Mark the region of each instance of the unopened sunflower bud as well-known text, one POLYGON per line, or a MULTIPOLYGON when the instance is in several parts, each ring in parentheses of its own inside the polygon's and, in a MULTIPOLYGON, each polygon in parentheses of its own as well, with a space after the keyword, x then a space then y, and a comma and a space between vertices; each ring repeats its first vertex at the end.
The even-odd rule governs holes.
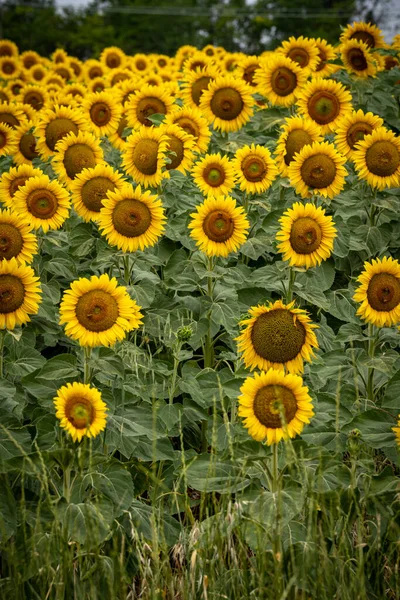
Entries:
POLYGON ((193 334, 193 330, 191 326, 183 326, 178 329, 177 333, 177 337, 179 341, 184 342, 188 341, 191 337, 193 334))

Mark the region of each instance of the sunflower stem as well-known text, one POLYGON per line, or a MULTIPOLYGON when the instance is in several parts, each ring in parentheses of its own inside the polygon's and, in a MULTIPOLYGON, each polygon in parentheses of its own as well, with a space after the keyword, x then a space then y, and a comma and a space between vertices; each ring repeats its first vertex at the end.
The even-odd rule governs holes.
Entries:
MULTIPOLYGON (((213 257, 207 257, 207 269, 209 273, 207 281, 207 289, 210 300, 210 308, 207 314, 208 326, 207 333, 205 338, 204 353, 204 368, 213 368, 214 364, 214 351, 211 327, 212 323, 211 319, 213 298, 214 284, 212 277, 210 275, 214 270, 214 262, 213 257)), ((201 446, 202 452, 207 452, 208 446, 207 436, 208 424, 208 420, 202 421, 201 438, 201 446)))
MULTIPOLYGON (((368 325, 368 355, 370 359, 374 359, 376 344, 376 337, 374 334, 374 327, 370 322, 368 325)), ((367 392, 367 398, 373 402, 374 402, 374 367, 368 367, 367 392)))
POLYGON ((289 304, 293 299, 293 289, 296 277, 296 271, 291 267, 289 267, 289 275, 288 286, 286 296, 286 304, 289 304))
POLYGON ((282 565, 281 561, 282 557, 281 544, 281 485, 278 467, 278 444, 274 442, 272 449, 272 492, 274 496, 276 512, 275 517, 275 523, 273 539, 274 560, 275 570, 274 568, 275 588, 277 591, 277 597, 281 597, 282 589, 282 565))
POLYGON ((178 369, 180 362, 178 356, 180 352, 182 346, 182 342, 178 341, 175 347, 174 356, 174 363, 173 372, 170 390, 169 391, 169 404, 173 404, 176 385, 176 381, 177 377, 178 369))
POLYGON ((86 384, 90 383, 91 376, 90 361, 92 349, 89 347, 84 347, 84 383, 86 384))
POLYGON ((131 270, 129 260, 129 255, 125 254, 124 257, 124 280, 126 285, 129 285, 130 283, 131 270))
POLYGON ((70 500, 71 480, 71 470, 70 466, 66 466, 64 470, 63 477, 63 496, 69 504, 70 500))
POLYGON ((3 328, 0 332, 0 378, 3 378, 3 373, 4 355, 3 357, 4 352, 5 334, 6 336, 7 330, 3 328))

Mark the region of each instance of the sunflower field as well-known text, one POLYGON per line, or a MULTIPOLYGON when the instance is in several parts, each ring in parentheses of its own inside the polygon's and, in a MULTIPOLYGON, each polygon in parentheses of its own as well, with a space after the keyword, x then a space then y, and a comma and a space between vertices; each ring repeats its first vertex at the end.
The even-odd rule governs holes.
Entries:
POLYGON ((375 25, 358 21, 344 29, 335 47, 320 38, 291 37, 275 50, 254 57, 214 47, 181 46, 175 56, 124 53, 117 47, 106 47, 99 57, 82 62, 58 48, 49 59, 32 50, 21 53, 11 40, 0 40, 0 596, 1 600, 237 600, 371 600, 400 598, 400 34, 388 45, 375 25))

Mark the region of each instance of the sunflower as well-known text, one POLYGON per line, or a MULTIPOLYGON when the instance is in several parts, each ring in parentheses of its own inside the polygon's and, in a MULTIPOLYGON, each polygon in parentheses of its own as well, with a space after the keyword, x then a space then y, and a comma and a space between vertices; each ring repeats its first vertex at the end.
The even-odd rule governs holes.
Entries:
POLYGON ((93 59, 90 59, 84 62, 83 68, 83 72, 82 76, 84 80, 88 81, 98 77, 104 77, 108 69, 97 60, 93 59))
POLYGON ((400 322, 400 265, 397 259, 389 257, 385 257, 382 259, 372 259, 371 263, 367 262, 364 263, 364 270, 357 280, 361 285, 355 290, 353 298, 355 301, 361 304, 356 313, 364 320, 379 327, 389 327, 400 322))
POLYGON ((333 145, 327 142, 314 142, 313 144, 304 146, 300 152, 295 155, 288 168, 288 174, 291 184, 302 198, 307 198, 315 194, 326 197, 333 198, 343 189, 347 172, 344 166, 346 159, 340 154, 336 150, 333 145))
POLYGON ((24 221, 32 225, 33 229, 38 229, 41 227, 45 233, 50 229, 59 229, 69 215, 70 205, 70 201, 69 194, 57 180, 50 181, 48 175, 43 175, 29 179, 21 189, 16 192, 13 199, 15 210, 24 221))
POLYGON ((116 148, 121 151, 125 148, 126 144, 127 136, 124 135, 124 130, 129 127, 126 118, 124 111, 120 118, 119 122, 118 127, 115 133, 109 135, 108 138, 111 144, 116 148))
POLYGON ((275 55, 260 60, 260 67, 255 71, 254 80, 258 88, 259 93, 263 95, 273 105, 288 107, 294 103, 299 92, 307 80, 307 72, 302 69, 292 60, 282 55, 275 54, 275 55))
POLYGON ((363 140, 365 136, 370 134, 376 129, 383 125, 383 119, 371 112, 365 113, 360 109, 342 117, 337 123, 335 130, 335 143, 339 152, 347 157, 348 160, 352 160, 356 149, 356 145, 359 141, 363 140))
POLYGON ((19 77, 21 74, 21 67, 19 61, 13 57, 0 57, 0 79, 7 80, 19 77))
POLYGON ((235 75, 237 74, 244 82, 254 88, 258 87, 254 80, 254 75, 260 64, 260 60, 258 56, 244 56, 238 63, 235 75))
POLYGON ((73 71, 75 80, 79 80, 82 78, 83 74, 83 62, 79 59, 76 57, 69 57, 67 63, 70 69, 73 71))
POLYGON ((155 86, 145 85, 139 90, 138 90, 131 95, 125 109, 127 120, 130 127, 137 129, 143 126, 150 127, 153 125, 149 117, 155 114, 161 114, 165 115, 169 113, 173 110, 174 102, 173 98, 161 88, 155 86))
POLYGON ((318 343, 313 330, 319 326, 312 323, 310 318, 305 310, 294 307, 294 301, 286 305, 279 299, 273 303, 251 307, 249 311, 250 318, 241 321, 240 325, 246 326, 238 338, 238 351, 243 354, 244 363, 251 371, 255 369, 266 370, 270 368, 283 370, 284 366, 291 373, 303 372, 303 360, 311 361, 314 355, 313 347, 318 349, 318 343))
POLYGON ((123 340, 126 333, 142 325, 140 308, 135 301, 131 299, 124 286, 119 286, 115 277, 111 279, 106 273, 99 276, 93 276, 89 279, 81 278, 73 282, 70 287, 64 292, 60 306, 60 325, 65 324, 65 334, 83 346, 89 347, 102 346, 113 346, 117 340, 123 340))
POLYGON ((4 88, 0 88, 0 104, 7 103, 9 103, 12 98, 12 93, 10 93, 9 89, 8 91, 4 88))
POLYGON ((39 278, 35 276, 34 270, 30 266, 19 264, 13 256, 10 260, 0 260, 0 329, 6 329, 11 330, 30 321, 30 315, 37 314, 41 300, 41 291, 39 278))
POLYGON ((13 57, 17 58, 19 53, 18 46, 13 42, 9 40, 5 39, 1 39, 0 42, 0 57, 13 57))
POLYGON ((47 73, 47 69, 42 65, 36 65, 30 69, 29 73, 31 81, 35 83, 41 82, 41 81, 45 80, 47 73))
POLYGON ((166 218, 160 199, 148 192, 142 192, 140 185, 135 189, 128 184, 113 192, 108 192, 107 197, 103 202, 98 221, 100 231, 106 238, 109 244, 125 252, 133 252, 154 246, 164 231, 166 218))
POLYGON ((308 268, 318 265, 324 260, 329 258, 333 249, 333 245, 336 235, 336 231, 332 217, 326 216, 325 210, 320 207, 316 207, 311 203, 302 204, 297 202, 289 209, 283 215, 280 219, 281 227, 276 236, 278 243, 277 250, 283 254, 283 260, 288 260, 290 266, 308 268))
POLYGON ((257 373, 253 376, 247 377, 240 390, 238 415, 244 418, 243 424, 248 430, 249 435, 259 442, 266 440, 267 445, 276 444, 283 439, 293 438, 302 432, 305 424, 310 422, 310 418, 314 415, 312 401, 301 377, 293 374, 285 374, 281 371, 270 368, 267 372, 257 373))
POLYGON ((49 72, 45 77, 43 83, 45 86, 48 93, 58 92, 63 89, 66 83, 62 77, 53 72, 49 72))
MULTIPOLYGON (((13 79, 8 82, 6 88, 3 88, 3 93, 6 89, 7 93, 11 96, 10 100, 15 99, 20 95, 21 91, 26 85, 27 84, 25 80, 21 79, 13 79)), ((3 102, 9 101, 4 99, 3 102)))
POLYGON ((119 48, 114 46, 104 48, 100 56, 100 61, 106 68, 114 70, 120 68, 124 68, 127 60, 124 52, 119 48))
POLYGON ((64 87, 63 91, 66 96, 71 96, 80 104, 83 99, 87 93, 87 87, 81 83, 77 83, 76 82, 69 84, 64 87))
POLYGON ((103 152, 100 145, 100 140, 90 133, 80 131, 77 135, 70 133, 64 137, 56 144, 55 153, 52 163, 52 167, 62 182, 70 183, 84 168, 92 168, 99 164, 104 164, 103 152))
POLYGON ((187 133, 177 124, 170 124, 160 126, 160 131, 166 135, 168 139, 167 154, 170 159, 170 162, 166 164, 167 171, 174 169, 184 173, 184 174, 191 169, 194 158, 193 150, 195 146, 195 142, 192 136, 187 133))
POLYGON ((113 90, 113 93, 115 93, 117 98, 124 107, 128 103, 132 96, 136 91, 140 90, 141 86, 139 79, 134 77, 129 80, 124 81, 116 85, 113 90))
POLYGON ((288 177, 288 168, 296 154, 306 145, 310 145, 314 142, 322 142, 323 138, 319 125, 309 119, 304 118, 297 116, 286 118, 284 124, 281 128, 282 132, 277 141, 275 153, 280 173, 284 177, 288 177))
POLYGON ((202 204, 197 207, 197 211, 191 214, 192 219, 189 225, 190 233, 191 237, 196 240, 196 243, 200 250, 208 256, 218 256, 227 257, 229 253, 238 251, 241 246, 245 243, 250 225, 247 219, 243 208, 236 205, 236 201, 230 197, 219 196, 218 198, 207 198, 202 204))
POLYGON ((194 150, 199 153, 203 153, 207 152, 211 137, 211 133, 207 121, 203 116, 200 110, 196 108, 179 108, 166 117, 164 124, 174 124, 178 125, 187 133, 193 136, 196 144, 194 150))
POLYGON ((107 192, 111 191, 120 190, 125 182, 122 176, 109 165, 97 165, 93 168, 85 169, 78 174, 70 185, 73 204, 77 214, 87 222, 98 219, 100 215, 100 210, 104 206, 103 202, 107 197, 107 192))
POLYGON ((76 383, 68 383, 57 391, 57 396, 53 399, 56 410, 56 416, 60 421, 60 426, 70 434, 74 442, 80 442, 84 436, 91 438, 95 437, 106 428, 106 415, 107 407, 101 398, 101 392, 95 388, 91 388, 89 384, 76 383))
POLYGON ((152 72, 145 74, 142 79, 142 83, 143 85, 147 85, 151 87, 162 87, 163 85, 163 81, 161 77, 157 74, 153 72, 152 72))
POLYGON ((395 136, 393 132, 383 127, 379 127, 356 144, 353 155, 353 160, 359 177, 366 180, 371 187, 382 190, 388 187, 397 187, 400 183, 400 138, 395 136))
POLYGON ((232 164, 228 157, 218 154, 208 154, 197 162, 195 164, 192 171, 192 175, 195 183, 204 195, 216 197, 228 195, 235 185, 235 172, 232 164))
POLYGON ((319 78, 330 77, 337 70, 338 66, 334 64, 330 64, 329 61, 334 61, 337 57, 337 52, 334 47, 325 40, 321 38, 318 38, 313 40, 317 47, 319 52, 318 56, 319 60, 312 76, 319 77, 319 78))
POLYGON ((200 102, 200 109, 213 127, 225 132, 232 132, 238 130, 249 121, 253 113, 254 100, 252 96, 253 91, 252 88, 242 81, 231 75, 224 75, 218 77, 208 85, 208 89, 203 92, 200 102))
POLYGON ((175 59, 178 69, 181 70, 184 63, 187 59, 190 56, 197 52, 197 48, 194 46, 189 45, 185 45, 178 48, 178 49, 175 56, 175 59))
POLYGON ((14 129, 25 121, 26 121, 26 118, 24 110, 24 106, 20 103, 7 103, 5 102, 0 104, 0 123, 4 123, 14 129))
POLYGON ((25 223, 21 222, 20 215, 5 208, 5 210, 0 210, 0 261, 4 259, 9 260, 14 257, 19 264, 31 263, 33 259, 33 255, 37 254, 38 249, 36 236, 32 232, 30 226, 25 223))
POLYGON ((355 74, 360 77, 364 77, 375 76, 377 72, 377 68, 372 54, 365 43, 356 39, 353 39, 341 45, 340 49, 341 59, 348 72, 355 74))
POLYGON ((13 155, 16 151, 17 147, 17 143, 15 131, 8 125, 0 121, 0 157, 9 155, 13 155))
POLYGON ((52 73, 58 76, 64 80, 64 83, 71 81, 74 79, 74 73, 72 69, 68 66, 68 63, 64 63, 53 66, 52 70, 52 73))
POLYGON ((157 70, 161 70, 168 69, 168 67, 172 66, 172 60, 169 56, 162 54, 157 54, 154 61, 155 66, 157 70))
POLYGON ((382 35, 382 31, 370 23, 360 22, 353 22, 353 25, 347 25, 340 37, 340 40, 342 44, 348 41, 353 40, 364 42, 368 48, 386 48, 387 46, 382 35))
POLYGON ((43 175, 42 171, 27 164, 24 164, 17 167, 13 167, 7 172, 3 173, 0 179, 0 198, 2 203, 7 207, 13 209, 14 205, 14 196, 17 191, 24 186, 29 179, 43 175))
POLYGON ((51 55, 51 61, 56 64, 63 64, 68 62, 68 58, 69 58, 67 53, 64 49, 60 48, 57 48, 51 55))
POLYGON ((281 54, 295 62, 300 68, 305 69, 308 74, 315 71, 319 61, 319 50, 314 40, 301 36, 297 38, 292 36, 287 40, 282 42, 282 46, 276 50, 276 54, 281 54))
POLYGON ((232 162, 233 167, 236 173, 240 189, 247 193, 259 194, 267 190, 272 184, 278 173, 277 167, 268 149, 262 146, 253 144, 250 146, 245 146, 238 150, 232 162))
POLYGON ((41 115, 39 120, 36 125, 35 132, 38 139, 37 145, 37 149, 43 159, 47 159, 51 157, 55 154, 55 148, 57 143, 70 133, 77 134, 81 131, 87 131, 87 125, 85 119, 81 113, 77 110, 62 106, 55 106, 53 110, 47 110, 41 115))
POLYGON ((42 60, 40 56, 37 52, 32 50, 30 50, 23 52, 20 56, 20 61, 24 69, 29 70, 36 65, 41 64, 42 60))
POLYGON ((150 69, 152 65, 152 62, 150 58, 144 54, 140 53, 136 53, 130 60, 130 64, 132 68, 134 73, 142 75, 150 69))
POLYGON ((198 69, 202 69, 208 66, 213 64, 213 58, 207 55, 201 51, 196 51, 184 61, 182 70, 185 75, 191 71, 195 71, 198 69))
POLYGON ((344 115, 352 110, 352 98, 350 93, 341 83, 328 79, 315 79, 305 85, 299 93, 297 101, 298 108, 300 113, 320 125, 322 134, 325 134, 335 130, 337 122, 344 115))
POLYGON ((107 80, 103 77, 96 77, 87 82, 87 92, 93 93, 97 93, 105 91, 108 86, 108 84, 107 80))
POLYGON ((166 163, 168 143, 168 137, 158 128, 143 126, 128 137, 124 150, 122 152, 122 165, 127 174, 132 176, 136 183, 144 185, 144 187, 154 187, 159 185, 165 176, 163 169, 166 163))
POLYGON ((87 95, 82 102, 82 114, 90 125, 92 132, 99 137, 114 133, 117 130, 122 110, 121 106, 115 101, 112 94, 107 92, 100 92, 87 95))
POLYGON ((132 75, 132 73, 127 69, 115 69, 110 71, 107 77, 107 81, 110 87, 113 87, 119 83, 123 81, 127 81, 131 79, 132 75))
POLYGON ((217 78, 219 74, 219 70, 212 66, 208 66, 203 68, 199 68, 194 71, 187 72, 184 76, 181 92, 181 96, 184 106, 193 107, 198 107, 200 103, 200 100, 204 91, 208 89, 209 84, 217 78))
POLYGON ((36 85, 28 84, 22 88, 20 93, 17 99, 21 103, 30 105, 35 111, 39 111, 43 108, 49 97, 46 91, 43 87, 36 85))

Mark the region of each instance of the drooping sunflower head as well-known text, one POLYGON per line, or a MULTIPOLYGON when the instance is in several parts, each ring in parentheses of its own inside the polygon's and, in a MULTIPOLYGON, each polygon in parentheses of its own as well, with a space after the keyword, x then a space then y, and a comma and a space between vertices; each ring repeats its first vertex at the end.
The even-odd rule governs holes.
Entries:
POLYGON ((310 145, 314 142, 322 142, 323 138, 320 126, 310 119, 294 116, 285 119, 285 123, 281 128, 282 132, 278 139, 275 152, 281 176, 288 177, 288 168, 296 154, 300 152, 305 145, 310 145))
POLYGON ((36 237, 32 232, 30 226, 22 221, 18 213, 6 209, 0 211, 0 260, 10 260, 14 257, 19 264, 28 264, 32 262, 34 256, 38 250, 36 237))
POLYGON ((280 219, 281 227, 276 236, 278 243, 278 251, 283 253, 283 260, 289 260, 290 266, 306 268, 314 267, 330 257, 336 235, 336 230, 331 216, 326 216, 325 210, 310 203, 305 204, 295 203, 292 208, 288 209, 280 219))
POLYGON ((318 348, 318 344, 314 330, 318 325, 313 324, 305 310, 294 307, 294 301, 286 306, 280 299, 276 302, 249 308, 250 318, 243 320, 240 324, 246 326, 238 338, 238 350, 242 355, 245 365, 252 370, 256 369, 265 370, 272 368, 281 370, 285 367, 290 373, 298 373, 303 371, 303 360, 311 361, 314 355, 313 348, 318 348))
POLYGON ((60 324, 65 326, 66 335, 84 347, 111 346, 118 341, 123 340, 126 333, 140 327, 142 315, 139 307, 135 301, 131 299, 125 287, 119 285, 115 278, 111 278, 106 274, 99 276, 93 276, 89 279, 81 278, 73 282, 70 287, 65 291, 60 304, 60 324))
POLYGON ((252 96, 253 89, 242 81, 237 79, 231 75, 225 75, 218 77, 208 85, 208 89, 203 92, 200 102, 200 108, 205 116, 213 126, 216 129, 227 132, 237 131, 249 121, 253 113, 254 100, 252 96))
POLYGON ((31 178, 39 176, 43 174, 41 170, 33 167, 27 164, 23 164, 18 167, 11 168, 8 172, 4 172, 0 179, 0 195, 2 203, 8 208, 13 209, 14 205, 14 197, 16 192, 25 185, 27 181, 31 178))
POLYGON ((136 91, 130 96, 125 108, 127 120, 130 127, 137 129, 143 126, 151 127, 154 125, 149 118, 154 114, 160 114, 167 115, 172 111, 174 104, 174 99, 160 87, 145 85, 142 88, 136 91))
POLYGON ((113 69, 111 70, 122 68, 125 66, 127 60, 124 52, 119 48, 115 46, 104 48, 100 56, 100 62, 108 69, 113 69))
POLYGON ((0 156, 14 155, 16 151, 17 147, 17 141, 16 132, 8 125, 0 121, 0 156))
POLYGON ((244 426, 248 429, 248 433, 256 440, 261 442, 265 440, 268 445, 276 444, 283 439, 293 438, 302 432, 305 424, 309 422, 314 413, 311 398, 308 393, 308 388, 303 385, 303 380, 299 375, 285 374, 281 371, 270 368, 267 372, 257 373, 247 378, 241 388, 241 395, 238 399, 239 403, 238 415, 244 418, 244 426))
POLYGON ((184 173, 185 173, 191 169, 194 158, 194 154, 193 150, 195 146, 195 142, 192 136, 188 134, 177 124, 160 125, 161 131, 168 137, 167 156, 169 160, 166 164, 167 172, 174 169, 184 173))
POLYGON ((388 130, 384 127, 378 127, 356 144, 353 156, 353 160, 359 177, 366 180, 370 186, 381 190, 390 187, 397 187, 400 183, 400 139, 390 130, 388 130))
POLYGON ((11 100, 13 96, 12 92, 11 92, 5 88, 1 88, 0 91, 0 104, 7 103, 11 100))
POLYGON ((307 79, 307 72, 302 69, 291 59, 279 54, 274 55, 260 60, 260 67, 255 71, 254 80, 258 87, 258 91, 273 105, 283 106, 288 107, 294 103, 299 91, 305 83, 307 79))
POLYGON ((239 184, 240 189, 247 193, 261 193, 267 190, 272 184, 278 174, 278 170, 269 150, 265 147, 253 144, 250 146, 245 146, 237 151, 233 161, 233 165, 239 184))
POLYGON ((340 47, 341 59, 348 72, 364 78, 371 76, 375 76, 377 71, 376 63, 372 54, 365 43, 356 39, 352 39, 345 43, 340 47))
POLYGON ((374 130, 383 125, 383 119, 371 112, 365 113, 360 109, 343 116, 337 123, 335 130, 335 143, 339 152, 344 155, 349 159, 353 158, 357 143, 363 140, 366 135, 370 135, 374 130))
POLYGON ((327 79, 316 79, 304 85, 303 89, 299 92, 297 102, 299 112, 319 125, 323 134, 328 133, 335 130, 337 120, 352 110, 352 98, 350 93, 341 83, 327 79))
POLYGON ((390 327, 400 322, 400 265, 398 261, 390 257, 385 257, 382 259, 372 259, 372 262, 364 262, 364 270, 358 278, 359 286, 356 290, 353 297, 356 302, 361 303, 356 313, 365 321, 379 327, 390 327))
POLYGON ((104 201, 98 221, 100 230, 110 245, 115 246, 125 252, 135 252, 155 245, 164 231, 166 218, 160 199, 148 192, 142 192, 140 185, 135 190, 132 186, 126 185, 120 189, 113 192, 108 192, 107 197, 104 201))
POLYGON ((62 182, 70 183, 84 168, 93 168, 98 164, 104 164, 103 152, 100 145, 100 140, 90 133, 79 131, 77 135, 70 133, 64 137, 56 144, 55 153, 52 164, 54 170, 62 182))
POLYGON ((87 124, 82 114, 77 110, 63 106, 56 105, 53 110, 49 109, 40 115, 40 118, 36 124, 35 131, 36 137, 38 138, 37 149, 43 159, 47 159, 53 156, 55 153, 56 144, 66 136, 71 133, 76 135, 81 131, 87 131, 87 124))
POLYGON ((192 219, 189 225, 190 233, 191 237, 196 241, 198 248, 208 256, 219 256, 226 257, 233 252, 237 252, 246 241, 249 227, 249 223, 243 208, 236 205, 236 201, 230 197, 219 196, 218 198, 209 197, 202 204, 198 206, 196 212, 191 214, 192 219))
POLYGON ((211 196, 215 197, 228 195, 235 185, 235 173, 231 162, 228 157, 217 154, 208 155, 196 162, 192 171, 192 175, 195 183, 205 196, 211 196))
POLYGON ((141 128, 130 135, 126 142, 125 147, 122 152, 122 165, 127 174, 131 175, 136 183, 143 185, 145 187, 156 187, 161 183, 162 179, 166 177, 164 169, 166 162, 168 143, 168 137, 158 128, 142 126, 141 128))
POLYGON ((368 48, 385 48, 386 44, 383 38, 382 31, 370 23, 360 22, 353 22, 353 24, 346 27, 340 37, 340 40, 342 44, 350 40, 354 40, 362 42, 366 44, 368 48))
POLYGON ((165 124, 176 124, 186 133, 190 135, 194 138, 195 144, 194 150, 199 153, 203 153, 207 152, 211 136, 211 133, 206 119, 202 115, 201 111, 196 108, 187 108, 185 107, 181 109, 178 108, 165 118, 165 124))
POLYGON ((84 437, 95 438, 106 426, 106 415, 107 407, 101 398, 101 392, 95 388, 91 388, 89 384, 76 383, 68 383, 59 389, 53 401, 56 409, 56 416, 60 421, 60 426, 70 434, 74 442, 79 441, 84 437))
POLYGON ((118 127, 122 111, 121 105, 115 101, 112 94, 108 92, 100 92, 87 95, 82 102, 82 112, 90 126, 93 133, 99 137, 115 133, 118 127))
POLYGON ((98 164, 93 168, 85 169, 78 174, 70 185, 72 193, 72 199, 75 210, 86 222, 99 219, 100 214, 100 209, 104 206, 103 202, 107 197, 107 193, 121 189, 125 181, 123 177, 109 165, 102 165, 98 164))
POLYGON ((296 63, 300 68, 304 69, 309 73, 315 71, 319 61, 319 51, 317 46, 314 41, 308 38, 304 38, 303 36, 296 38, 292 36, 288 40, 282 42, 282 47, 278 48, 276 52, 287 57, 296 63))
POLYGON ((208 89, 209 84, 217 78, 219 74, 218 69, 214 66, 208 66, 203 68, 199 68, 193 71, 192 70, 188 71, 184 74, 181 95, 184 105, 188 107, 198 107, 204 91, 208 89))
POLYGON ((19 263, 13 256, 10 260, 0 260, 0 329, 5 329, 12 330, 17 326, 23 325, 30 321, 30 315, 37 314, 41 300, 41 291, 39 278, 35 276, 34 270, 29 266, 19 263))

